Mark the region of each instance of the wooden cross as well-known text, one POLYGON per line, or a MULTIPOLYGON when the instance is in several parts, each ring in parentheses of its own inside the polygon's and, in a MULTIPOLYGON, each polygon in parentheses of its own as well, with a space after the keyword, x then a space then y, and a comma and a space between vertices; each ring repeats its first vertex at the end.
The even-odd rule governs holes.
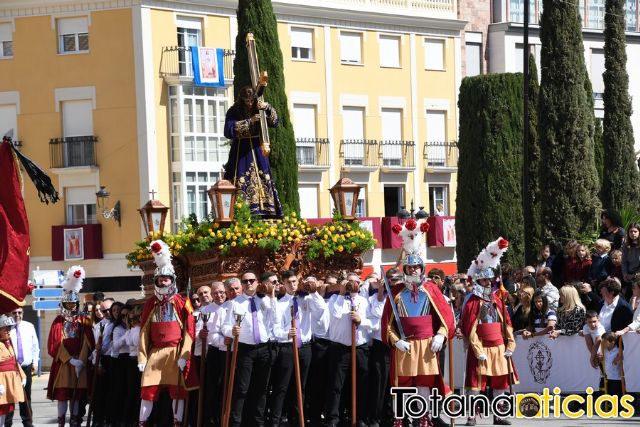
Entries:
POLYGON ((156 191, 152 189, 149 193, 151 194, 151 199, 154 200, 155 200, 155 194, 158 192, 154 192, 156 191))

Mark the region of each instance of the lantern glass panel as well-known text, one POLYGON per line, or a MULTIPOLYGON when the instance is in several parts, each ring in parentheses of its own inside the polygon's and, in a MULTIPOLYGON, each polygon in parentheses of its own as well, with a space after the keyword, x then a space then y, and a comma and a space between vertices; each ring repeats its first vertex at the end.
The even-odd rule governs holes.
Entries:
POLYGON ((220 196, 222 196, 222 200, 223 208, 224 218, 230 218, 232 206, 231 205, 232 194, 230 193, 224 193, 220 196))
POLYGON ((161 231, 161 224, 162 212, 153 212, 151 213, 152 221, 152 230, 156 232, 161 231))
POLYGON ((354 192, 350 190, 344 190, 345 210, 347 211, 343 214, 351 217, 353 213, 354 197, 354 192))

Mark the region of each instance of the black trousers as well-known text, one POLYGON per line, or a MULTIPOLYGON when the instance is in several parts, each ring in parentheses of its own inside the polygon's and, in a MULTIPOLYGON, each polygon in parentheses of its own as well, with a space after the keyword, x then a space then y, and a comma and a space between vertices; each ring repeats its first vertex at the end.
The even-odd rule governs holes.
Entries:
MULTIPOLYGON (((207 351, 206 360, 205 389, 205 400, 203 416, 205 426, 212 426, 217 427, 220 423, 220 419, 222 411, 222 405, 224 389, 224 375, 226 356, 226 352, 222 351, 215 347, 209 346, 207 351)), ((203 384, 201 379, 201 385, 203 384)))
MULTIPOLYGON (((295 382, 293 359, 293 349, 291 343, 278 344, 279 349, 272 367, 271 382, 271 387, 272 393, 270 397, 269 404, 271 419, 271 424, 273 427, 280 426, 280 423, 283 410, 289 414, 289 425, 292 425, 292 416, 297 421, 297 394, 295 382)), ((311 361, 311 344, 307 343, 298 349, 298 357, 300 368, 301 384, 304 398, 305 385, 308 374, 311 361)))
MULTIPOLYGON (((340 401, 344 386, 351 368, 351 346, 346 346, 335 342, 330 345, 328 358, 330 369, 331 368, 325 407, 326 422, 330 425, 339 423, 339 415, 340 401)), ((368 345, 365 344, 360 346, 356 347, 356 394, 357 400, 356 404, 357 418, 361 420, 367 419, 366 407, 368 376, 368 345)))
POLYGON ((137 424, 139 416, 140 403, 141 374, 137 365, 138 364, 137 357, 133 356, 129 356, 125 363, 126 369, 126 389, 127 397, 125 405, 125 419, 128 424, 137 424))
POLYGON ((122 353, 116 358, 111 358, 111 371, 109 375, 110 381, 108 404, 108 414, 106 418, 110 420, 112 424, 118 425, 126 421, 126 411, 122 410, 126 407, 129 391, 127 388, 127 366, 129 359, 129 354, 122 353))
MULTIPOLYGON (((25 390, 27 399, 29 403, 29 408, 31 408, 31 397, 32 375, 33 363, 28 365, 22 365, 22 368, 26 376, 26 381, 25 390)), ((27 403, 22 401, 19 405, 19 410, 23 426, 28 427, 32 426, 32 424, 29 420, 27 409, 27 403)), ((13 411, 6 414, 4 426, 8 427, 12 426, 14 413, 13 411)))
POLYGON ((369 409, 368 413, 369 421, 380 423, 387 410, 386 404, 391 404, 389 386, 389 362, 389 348, 383 343, 374 338, 370 347, 369 360, 369 369, 370 381, 368 389, 368 395, 369 409))
POLYGON ((321 415, 324 409, 328 379, 329 366, 328 357, 328 351, 331 341, 321 338, 315 338, 311 346, 311 361, 307 384, 307 407, 305 413, 306 418, 312 421, 312 425, 319 425, 321 422, 321 415))
POLYGON ((100 360, 100 364, 103 369, 102 373, 97 376, 97 380, 94 389, 95 396, 94 403, 93 418, 96 423, 111 421, 109 402, 111 401, 110 396, 111 391, 110 389, 111 383, 110 376, 112 372, 112 365, 113 359, 109 356, 101 355, 100 360))
POLYGON ((266 396, 271 367, 273 347, 270 343, 250 345, 240 343, 238 348, 237 363, 235 370, 234 390, 229 425, 233 427, 238 427, 242 424, 251 427, 264 427, 264 414, 266 403, 266 396), (249 403, 245 409, 245 400, 249 403))

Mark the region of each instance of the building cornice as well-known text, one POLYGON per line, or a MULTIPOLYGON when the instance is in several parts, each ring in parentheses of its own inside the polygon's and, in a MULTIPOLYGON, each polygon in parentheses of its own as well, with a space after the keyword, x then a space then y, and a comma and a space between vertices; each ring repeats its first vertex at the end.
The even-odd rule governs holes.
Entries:
POLYGON ((75 0, 4 0, 0 5, 0 18, 6 18, 32 16, 57 15, 79 13, 84 13, 96 10, 103 10, 128 8, 140 4, 140 0, 85 0, 81 1, 75 0))

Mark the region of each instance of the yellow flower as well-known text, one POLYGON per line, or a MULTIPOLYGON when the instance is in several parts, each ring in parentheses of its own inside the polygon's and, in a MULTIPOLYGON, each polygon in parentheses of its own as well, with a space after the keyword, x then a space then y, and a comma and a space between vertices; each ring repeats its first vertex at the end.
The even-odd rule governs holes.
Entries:
POLYGON ((232 243, 231 241, 231 246, 234 247, 236 246, 236 242, 234 240, 232 243))
POLYGON ((216 234, 217 238, 221 239, 222 237, 223 239, 223 235, 219 230, 216 234))
POLYGON ((249 238, 248 240, 250 244, 251 242, 251 245, 254 241, 254 239, 253 238, 249 238))
POLYGON ((231 237, 233 241, 236 241, 237 240, 237 236, 235 235, 234 235, 231 237))
POLYGON ((218 247, 221 251, 224 247, 224 245, 219 245, 218 247))
POLYGON ((291 212, 291 217, 296 218, 297 216, 297 215, 294 211, 292 214, 291 212))
POLYGON ((248 244, 248 240, 247 239, 243 239, 242 242, 243 245, 247 245, 248 244))
POLYGON ((215 222, 217 223, 214 223, 213 228, 215 229, 219 228, 219 223, 215 222))
POLYGON ((271 234, 272 237, 275 237, 276 235, 276 231, 274 230, 272 230, 270 234, 271 234))
POLYGON ((227 240, 231 239, 231 235, 230 233, 226 233, 225 238, 227 240))
POLYGON ((236 202, 236 207, 237 209, 241 209, 243 206, 243 204, 239 202, 237 204, 236 202))
POLYGON ((332 239, 333 242, 336 243, 337 243, 338 239, 337 235, 336 237, 335 235, 332 239))
POLYGON ((210 227, 208 230, 208 233, 212 233, 213 231, 210 227))
POLYGON ((209 233, 211 237, 215 237, 215 235, 213 231, 212 231, 209 233))
POLYGON ((351 247, 354 248, 356 247, 356 243, 355 242, 351 242, 351 247))
POLYGON ((262 233, 259 233, 257 237, 260 238, 264 237, 263 236, 262 233))
POLYGON ((335 226, 330 226, 329 228, 329 232, 330 231, 332 232, 336 230, 335 226))
POLYGON ((281 241, 282 240, 282 236, 277 236, 277 240, 281 241))
POLYGON ((339 245, 337 249, 339 252, 343 252, 344 249, 342 245, 341 245, 340 246, 339 245))
POLYGON ((293 239, 292 238, 292 237, 289 237, 287 238, 290 243, 293 239))
POLYGON ((178 243, 175 247, 176 250, 178 250, 182 248, 183 247, 179 244, 178 243))

